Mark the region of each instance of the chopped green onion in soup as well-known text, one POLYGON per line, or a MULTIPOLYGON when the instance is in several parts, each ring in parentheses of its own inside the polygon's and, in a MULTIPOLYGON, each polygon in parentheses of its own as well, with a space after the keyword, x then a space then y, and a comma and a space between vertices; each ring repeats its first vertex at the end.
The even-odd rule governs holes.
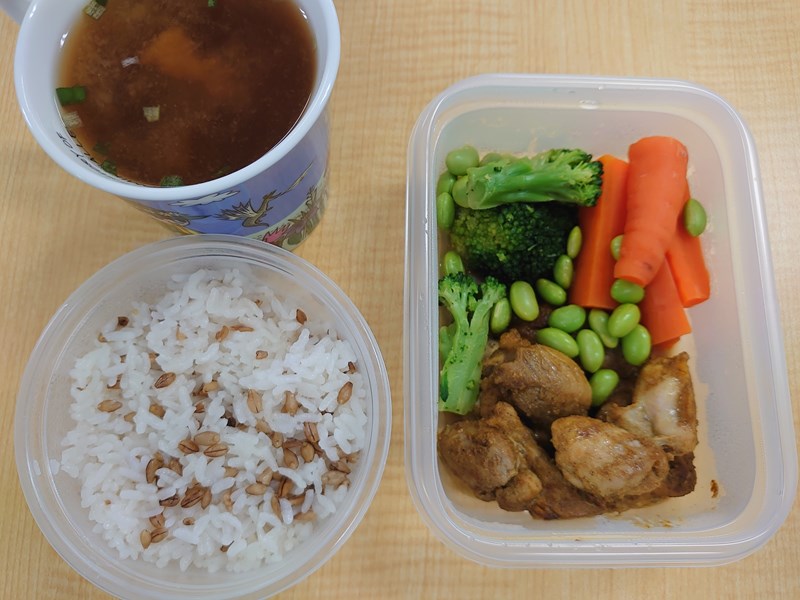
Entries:
POLYGON ((70 87, 62 87, 56 88, 56 94, 59 101, 62 106, 83 102, 86 98, 86 90, 85 86, 78 85, 70 87))
POLYGON ((149 122, 157 122, 160 118, 160 106, 143 106, 143 112, 145 119, 149 122))
POLYGON ((78 113, 73 111, 71 111, 62 113, 62 119, 64 124, 67 129, 74 129, 79 127, 82 125, 82 121, 78 113))
POLYGON ((107 0, 90 0, 90 2, 86 5, 84 9, 84 13, 89 16, 96 20, 100 18, 106 9, 107 0))
POLYGON ((160 184, 161 187, 177 187, 183 185, 183 181, 181 177, 177 175, 167 175, 161 179, 160 184))
POLYGON ((106 160, 100 165, 103 170, 108 173, 112 175, 117 175, 117 169, 116 164, 109 160, 106 160))

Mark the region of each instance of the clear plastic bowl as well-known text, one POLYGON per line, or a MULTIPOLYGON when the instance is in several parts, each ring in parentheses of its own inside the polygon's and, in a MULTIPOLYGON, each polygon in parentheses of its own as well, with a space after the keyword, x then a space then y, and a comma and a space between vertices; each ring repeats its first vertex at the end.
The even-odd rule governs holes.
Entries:
POLYGON ((770 259, 756 153, 751 136, 737 112, 718 95, 685 81, 538 75, 484 75, 458 82, 434 99, 422 113, 411 135, 408 154, 404 361, 406 479, 419 512, 436 535, 452 549, 473 561, 492 566, 529 567, 716 565, 740 559, 763 545, 786 519, 797 488, 797 461, 784 350, 770 259), (447 151, 468 143, 483 151, 526 153, 558 147, 580 147, 597 156, 608 153, 625 158, 629 144, 647 135, 673 135, 689 148, 692 194, 703 201, 710 215, 710 226, 703 239, 712 280, 712 299, 688 311, 694 332, 683 344, 691 355, 698 407, 700 445, 696 454, 698 485, 691 495, 618 515, 565 521, 536 521, 525 513, 508 513, 465 492, 439 464, 436 451, 438 379, 438 316, 436 286, 440 251, 435 220, 435 185, 447 151))
POLYGON ((176 237, 140 248, 109 264, 81 285, 54 315, 34 349, 24 373, 18 397, 15 420, 15 445, 17 466, 24 494, 33 516, 50 544, 78 573, 102 589, 120 598, 264 598, 295 584, 324 564, 347 540, 366 513, 380 481, 388 451, 391 423, 391 398, 386 369, 377 342, 357 308, 331 280, 303 259, 280 248, 240 237, 216 235, 176 237), (60 460, 62 436, 74 426, 68 414, 69 395, 68 371, 103 324, 130 306, 131 299, 153 300, 162 295, 166 279, 178 272, 189 273, 201 268, 245 267, 281 295, 298 299, 303 308, 329 320, 353 346, 368 389, 368 421, 366 446, 352 474, 349 495, 333 516, 320 522, 312 537, 288 553, 283 560, 243 574, 192 569, 183 572, 176 566, 161 568, 138 560, 121 560, 92 529, 86 511, 80 507, 79 483, 62 472, 54 475, 49 460, 60 460))

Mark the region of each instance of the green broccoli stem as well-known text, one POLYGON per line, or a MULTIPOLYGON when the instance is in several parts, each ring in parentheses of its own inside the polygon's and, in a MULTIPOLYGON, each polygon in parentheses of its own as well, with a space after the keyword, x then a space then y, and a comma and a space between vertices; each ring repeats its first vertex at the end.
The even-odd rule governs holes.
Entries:
POLYGON ((446 355, 440 374, 439 410, 465 415, 472 410, 477 400, 479 389, 483 355, 488 341, 490 316, 493 305, 506 295, 506 287, 493 277, 487 277, 480 287, 480 297, 478 297, 478 287, 474 279, 462 272, 447 275, 439 281, 439 297, 454 319, 453 323, 440 329, 440 354, 446 355))

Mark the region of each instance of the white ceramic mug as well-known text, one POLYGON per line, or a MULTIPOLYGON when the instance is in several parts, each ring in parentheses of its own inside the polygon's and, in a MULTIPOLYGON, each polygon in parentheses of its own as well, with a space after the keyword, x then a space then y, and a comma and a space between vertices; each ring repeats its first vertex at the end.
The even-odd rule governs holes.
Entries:
POLYGON ((332 0, 294 0, 308 19, 316 43, 318 67, 312 96, 300 120, 276 146, 256 161, 233 173, 209 182, 172 188, 145 186, 123 180, 107 173, 85 152, 63 124, 55 94, 56 80, 63 38, 80 15, 87 0, 0 0, 0 7, 21 24, 15 56, 15 82, 19 103, 32 134, 51 158, 67 171, 86 183, 127 200, 180 233, 219 233, 241 235, 262 240, 291 249, 298 245, 319 222, 327 199, 327 172, 329 141, 327 107, 338 69, 340 54, 340 34, 337 16, 332 0))

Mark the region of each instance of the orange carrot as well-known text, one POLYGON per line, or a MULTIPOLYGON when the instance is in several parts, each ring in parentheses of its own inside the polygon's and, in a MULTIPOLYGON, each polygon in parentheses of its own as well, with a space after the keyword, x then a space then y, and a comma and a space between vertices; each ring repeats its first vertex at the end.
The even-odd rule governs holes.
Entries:
POLYGON ((691 307, 710 298, 710 276, 705 262, 700 238, 691 236, 680 223, 666 254, 666 258, 672 272, 683 307, 691 307))
POLYGON ((582 248, 575 261, 573 282, 569 290, 570 302, 588 308, 612 309, 618 304, 611 298, 610 289, 614 279, 614 260, 611 254, 610 245, 612 239, 623 232, 626 210, 626 194, 628 167, 627 162, 610 155, 605 155, 597 159, 603 164, 603 180, 601 194, 596 206, 579 208, 579 223, 583 237, 582 248))
POLYGON ((691 327, 680 299, 669 263, 664 261, 655 276, 645 290, 645 295, 639 306, 641 313, 641 322, 649 331, 653 346, 659 346, 670 345, 683 335, 691 333, 691 327))
POLYGON ((678 217, 683 207, 688 157, 687 149, 676 139, 666 136, 654 136, 641 139, 630 146, 627 193, 628 198, 624 235, 619 258, 614 269, 614 276, 646 287, 653 279, 664 261, 667 249, 675 234, 678 217))

